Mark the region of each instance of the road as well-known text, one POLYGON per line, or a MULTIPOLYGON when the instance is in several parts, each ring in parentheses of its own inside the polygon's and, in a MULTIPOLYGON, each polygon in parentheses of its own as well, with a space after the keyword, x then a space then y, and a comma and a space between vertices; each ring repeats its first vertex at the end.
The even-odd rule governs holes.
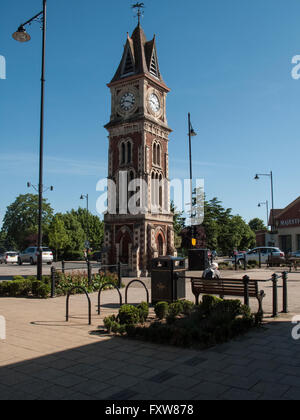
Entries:
MULTIPOLYGON (((36 275, 37 267, 29 264, 24 264, 21 266, 14 264, 2 264, 0 267, 0 281, 8 280, 12 280, 14 276, 25 276, 36 275)), ((87 270, 86 262, 69 262, 64 264, 67 270, 87 270)), ((43 275, 50 275, 51 271, 51 266, 44 264, 43 267, 43 275)), ((96 263, 92 263, 93 271, 94 272, 100 268, 100 265, 96 263)), ((53 264, 53 266, 59 269, 63 268, 62 267, 62 262, 58 262, 53 264)))

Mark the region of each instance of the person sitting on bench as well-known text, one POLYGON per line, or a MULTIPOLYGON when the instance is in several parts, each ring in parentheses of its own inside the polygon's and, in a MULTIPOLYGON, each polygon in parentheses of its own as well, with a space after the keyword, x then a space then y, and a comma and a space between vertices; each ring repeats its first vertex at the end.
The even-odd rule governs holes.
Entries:
POLYGON ((219 267, 217 263, 212 263, 209 268, 206 269, 203 273, 202 278, 208 280, 216 279, 220 279, 220 274, 219 267))

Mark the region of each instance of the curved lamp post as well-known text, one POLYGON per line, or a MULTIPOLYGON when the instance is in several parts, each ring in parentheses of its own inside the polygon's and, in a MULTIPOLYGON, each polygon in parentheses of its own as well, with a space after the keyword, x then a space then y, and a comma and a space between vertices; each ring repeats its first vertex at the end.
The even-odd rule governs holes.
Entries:
POLYGON ((44 132, 44 106, 45 84, 45 59, 46 41, 47 5, 46 0, 43 0, 43 10, 27 21, 19 26, 18 30, 12 35, 15 40, 22 43, 30 41, 31 37, 26 31, 25 27, 35 21, 40 22, 42 25, 43 36, 42 45, 42 62, 41 85, 41 102, 40 125, 40 149, 39 172, 39 185, 38 187, 39 199, 38 234, 38 247, 37 270, 37 280, 42 280, 42 243, 43 239, 42 226, 42 217, 43 213, 42 209, 43 201, 43 154, 44 132))
POLYGON ((258 205, 258 207, 261 207, 265 205, 266 206, 267 216, 267 225, 266 225, 268 229, 269 221, 269 204, 268 200, 265 202, 260 202, 258 205))
POLYGON ((255 178, 253 179, 258 180, 259 180, 261 176, 268 177, 270 177, 271 185, 271 189, 272 207, 272 222, 271 233, 275 233, 275 222, 274 205, 274 186, 273 177, 273 173, 271 170, 270 174, 256 174, 255 178))
POLYGON ((87 252, 87 256, 88 256, 88 252, 90 247, 89 238, 89 196, 88 194, 84 195, 82 194, 80 198, 82 200, 86 199, 86 203, 87 219, 87 223, 86 240, 85 247, 87 252))
MULTIPOLYGON (((191 216, 191 228, 192 242, 194 237, 193 210, 193 181, 192 160, 192 137, 198 136, 197 135, 197 134, 194 130, 191 123, 191 115, 189 112, 188 117, 188 126, 189 146, 189 153, 190 173, 190 190, 191 210, 190 208, 191 216)), ((193 242, 191 246, 194 246, 193 242)))

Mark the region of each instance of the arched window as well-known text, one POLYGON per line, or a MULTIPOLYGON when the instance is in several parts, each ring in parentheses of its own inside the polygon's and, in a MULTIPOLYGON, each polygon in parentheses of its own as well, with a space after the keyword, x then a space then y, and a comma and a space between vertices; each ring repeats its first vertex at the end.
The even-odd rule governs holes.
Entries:
POLYGON ((162 210, 163 204, 163 192, 162 179, 162 175, 160 175, 159 180, 159 205, 162 210))
POLYGON ((125 164, 126 160, 126 148, 125 143, 122 143, 121 150, 121 163, 124 164, 125 164))
POLYGON ((156 165, 157 163, 157 150, 156 143, 154 143, 153 148, 153 164, 156 165))
POLYGON ((128 142, 127 147, 127 163, 131 163, 132 159, 132 146, 131 142, 128 142))
POLYGON ((156 162, 157 160, 157 165, 160 166, 161 164, 161 149, 160 144, 157 144, 157 158, 156 162))

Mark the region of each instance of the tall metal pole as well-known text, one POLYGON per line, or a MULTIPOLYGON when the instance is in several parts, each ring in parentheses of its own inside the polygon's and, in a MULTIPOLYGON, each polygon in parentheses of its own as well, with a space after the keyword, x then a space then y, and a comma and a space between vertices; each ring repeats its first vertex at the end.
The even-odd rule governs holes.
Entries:
POLYGON ((44 138, 44 110, 45 88, 45 62, 46 40, 47 13, 47 7, 46 0, 43 0, 43 17, 42 26, 43 30, 42 51, 42 63, 41 86, 41 104, 40 127, 40 148, 39 171, 39 205, 38 228, 38 247, 37 270, 37 279, 40 280, 42 279, 42 256, 43 234, 42 226, 43 206, 43 160, 44 138))
POLYGON ((89 242, 89 197, 88 193, 86 197, 87 201, 87 242, 89 242))
POLYGON ((274 205, 274 188, 273 177, 273 173, 271 170, 270 174, 271 178, 271 188, 272 204, 272 234, 275 230, 275 222, 274 205))
POLYGON ((190 212, 191 210, 191 233, 193 239, 193 232, 194 234, 193 227, 193 182, 192 163, 192 151, 191 132, 191 115, 192 114, 188 113, 188 123, 189 143, 189 152, 190 172, 190 193, 191 207, 190 212))

